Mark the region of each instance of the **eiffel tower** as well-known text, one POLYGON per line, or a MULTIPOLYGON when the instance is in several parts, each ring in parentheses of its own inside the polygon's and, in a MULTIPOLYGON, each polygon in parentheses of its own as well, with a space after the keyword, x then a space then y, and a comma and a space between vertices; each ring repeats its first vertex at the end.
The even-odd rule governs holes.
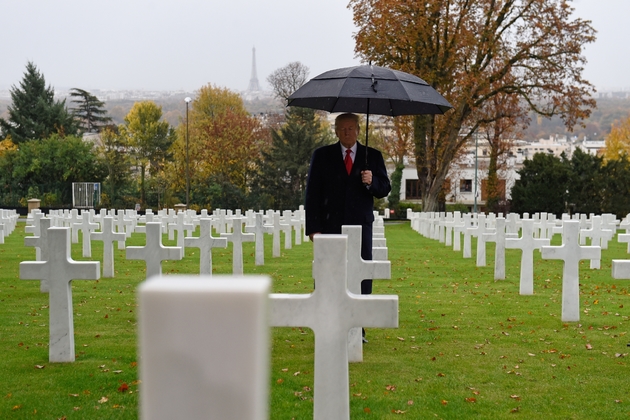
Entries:
POLYGON ((261 90, 259 84, 257 76, 256 61, 256 51, 254 46, 252 49, 252 64, 251 77, 249 83, 249 85, 247 91, 250 92, 257 92, 261 90))

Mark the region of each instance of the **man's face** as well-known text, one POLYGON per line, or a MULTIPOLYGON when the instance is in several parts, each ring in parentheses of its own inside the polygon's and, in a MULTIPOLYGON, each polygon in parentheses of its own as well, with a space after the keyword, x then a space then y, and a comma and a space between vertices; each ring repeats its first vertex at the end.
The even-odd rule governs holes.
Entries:
POLYGON ((347 148, 351 148, 356 142, 358 137, 359 132, 359 128, 355 121, 349 119, 345 119, 337 122, 336 134, 340 141, 343 146, 347 148))

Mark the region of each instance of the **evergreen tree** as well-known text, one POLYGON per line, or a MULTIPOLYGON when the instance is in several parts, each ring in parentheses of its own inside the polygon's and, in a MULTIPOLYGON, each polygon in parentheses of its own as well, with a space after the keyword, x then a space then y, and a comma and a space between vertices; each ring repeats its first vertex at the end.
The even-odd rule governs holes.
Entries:
POLYGON ((65 101, 54 101, 54 89, 50 86, 46 87, 44 76, 40 73, 32 62, 28 62, 24 76, 19 87, 13 86, 11 90, 12 105, 8 107, 9 120, 0 119, 1 136, 5 138, 10 136, 13 142, 17 144, 34 139, 44 139, 56 133, 62 136, 77 134, 77 126, 72 115, 66 110, 65 101))
POLYGON ((262 200, 266 199, 265 204, 276 209, 296 209, 304 200, 307 177, 312 153, 316 148, 333 142, 333 135, 327 127, 323 127, 314 110, 303 108, 292 108, 287 111, 287 122, 278 130, 272 130, 272 145, 268 150, 262 152, 263 158, 256 183, 259 187, 252 192, 259 194, 262 200))
POLYGON ((538 212, 548 212, 559 216, 566 211, 566 206, 571 168, 565 157, 561 159, 552 155, 541 153, 536 153, 531 160, 525 160, 522 170, 517 171, 521 178, 516 181, 512 191, 512 210, 521 213, 527 212, 531 214, 538 212))
POLYGON ((603 171, 603 158, 589 154, 577 148, 573 154, 569 162, 571 170, 569 186, 568 187, 569 192, 568 199, 571 213, 600 214, 603 212, 603 193, 608 182, 603 171))
POLYGON ((104 108, 105 104, 89 92, 76 88, 72 88, 70 94, 72 101, 77 106, 72 109, 72 113, 78 122, 80 127, 83 132, 100 132, 106 126, 112 123, 112 119, 106 116, 107 112, 104 108))

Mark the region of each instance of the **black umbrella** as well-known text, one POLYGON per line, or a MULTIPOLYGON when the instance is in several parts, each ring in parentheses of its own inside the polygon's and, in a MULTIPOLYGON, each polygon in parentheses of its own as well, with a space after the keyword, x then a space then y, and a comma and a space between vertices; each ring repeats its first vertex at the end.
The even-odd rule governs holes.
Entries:
POLYGON ((366 147, 368 143, 369 114, 374 114, 391 116, 429 114, 442 114, 452 107, 445 98, 426 82, 418 77, 404 72, 371 65, 355 66, 328 71, 313 78, 293 93, 288 99, 288 106, 296 106, 324 110, 334 113, 341 112, 367 113, 366 134, 366 147))

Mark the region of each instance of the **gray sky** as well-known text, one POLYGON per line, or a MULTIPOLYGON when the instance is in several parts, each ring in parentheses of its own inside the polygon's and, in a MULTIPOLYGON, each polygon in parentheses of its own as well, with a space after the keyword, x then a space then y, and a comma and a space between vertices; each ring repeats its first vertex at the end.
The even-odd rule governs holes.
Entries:
MULTIPOLYGON (((358 65, 359 61, 354 57, 353 22, 345 0, 112 0, 97 2, 86 0, 0 0, 3 19, 0 41, 0 90, 20 83, 27 61, 33 61, 46 78, 47 83, 57 88, 110 89, 196 90, 209 83, 239 91, 246 89, 250 80, 252 47, 256 47, 258 79, 263 89, 268 89, 267 76, 276 69, 294 61, 299 61, 310 68, 310 78, 334 68, 358 65)), ((630 54, 623 43, 630 38, 630 26, 625 21, 630 14, 630 0, 575 0, 577 16, 591 20, 598 31, 598 41, 584 50, 588 61, 584 76, 600 89, 629 87, 630 54)))

